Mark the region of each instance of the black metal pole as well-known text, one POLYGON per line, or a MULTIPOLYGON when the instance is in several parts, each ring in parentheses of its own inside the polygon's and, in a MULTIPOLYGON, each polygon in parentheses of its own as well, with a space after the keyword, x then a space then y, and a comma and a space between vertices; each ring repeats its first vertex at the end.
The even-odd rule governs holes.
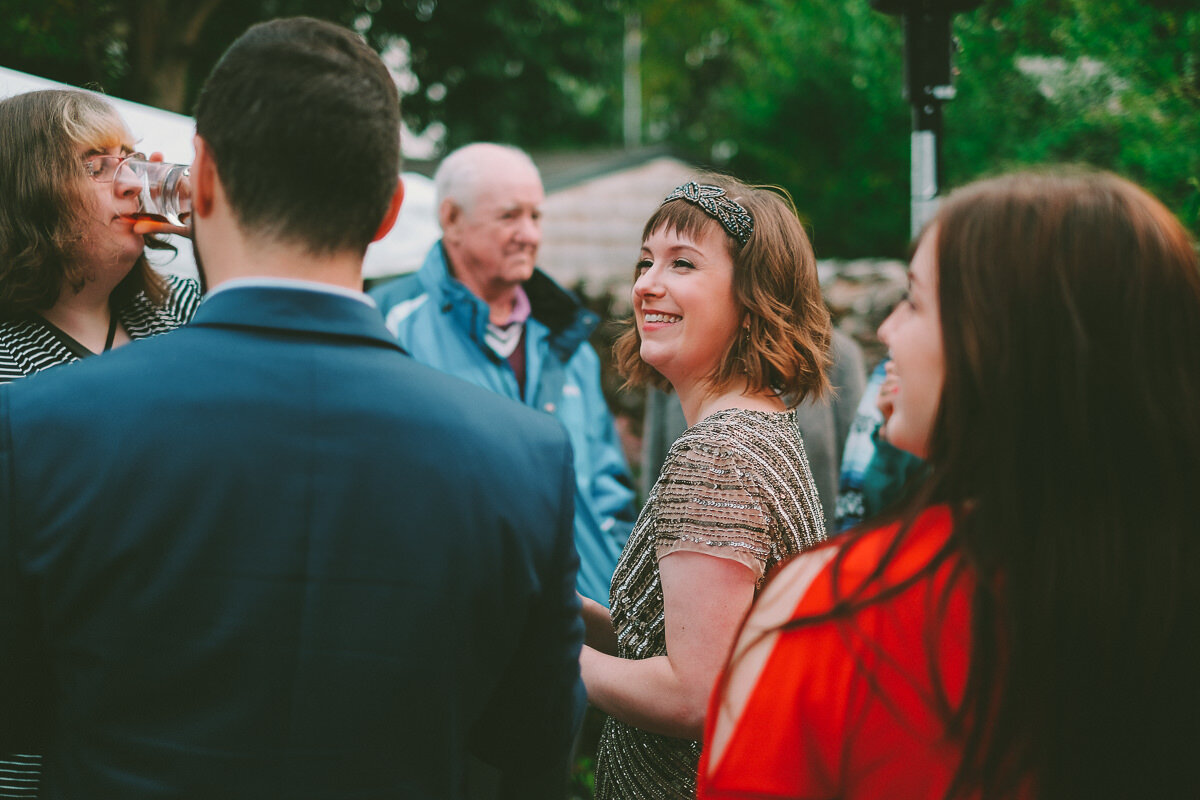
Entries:
POLYGON ((954 98, 951 62, 952 48, 951 19, 954 12, 969 10, 980 4, 979 0, 872 0, 873 7, 885 13, 898 14, 902 17, 905 36, 905 95, 912 107, 911 158, 911 235, 916 237, 936 211, 942 180, 943 104, 954 98))
POLYGON ((927 7, 911 8, 903 14, 906 46, 906 92, 912 107, 911 162, 911 235, 915 238, 936 212, 942 180, 943 103, 953 98, 954 91, 950 78, 950 16, 948 12, 927 7))

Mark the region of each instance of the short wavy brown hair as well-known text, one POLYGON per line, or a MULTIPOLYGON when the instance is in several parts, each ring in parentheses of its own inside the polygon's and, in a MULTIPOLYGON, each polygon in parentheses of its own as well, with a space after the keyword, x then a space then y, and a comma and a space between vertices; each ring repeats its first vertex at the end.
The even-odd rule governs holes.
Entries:
MULTIPOLYGON (((0 317, 18 317, 52 308, 63 290, 79 291, 90 277, 75 255, 83 243, 81 217, 89 202, 87 178, 78 154, 81 147, 102 149, 130 143, 131 135, 115 109, 97 95, 78 90, 45 90, 26 93, 0 100, 0 243, 0 317)), ((142 292, 154 303, 163 303, 167 295, 166 284, 142 255, 111 295, 117 305, 142 292)), ((147 237, 149 246, 170 246, 147 237)))
MULTIPOLYGON (((732 258, 734 297, 741 310, 745 333, 731 341, 713 374, 708 377, 712 392, 718 392, 744 377, 751 392, 777 391, 791 407, 810 397, 820 397, 830 386, 826 374, 833 326, 820 290, 815 254, 790 198, 781 188, 750 186, 728 176, 706 173, 695 178, 696 182, 724 188, 728 197, 742 205, 754 220, 754 230, 743 246, 714 218, 688 200, 678 199, 663 204, 653 213, 643 229, 643 241, 661 229, 694 239, 710 228, 722 232, 732 258)), ((640 357, 641 339, 631 314, 614 345, 614 363, 630 388, 651 385, 664 390, 670 388, 669 381, 640 357)))

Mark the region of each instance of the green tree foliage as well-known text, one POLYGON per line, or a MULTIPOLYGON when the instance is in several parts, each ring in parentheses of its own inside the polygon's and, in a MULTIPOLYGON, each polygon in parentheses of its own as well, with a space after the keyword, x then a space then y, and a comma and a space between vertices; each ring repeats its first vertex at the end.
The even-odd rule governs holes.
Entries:
MULTIPOLYGON (((903 34, 899 19, 872 11, 867 0, 648 0, 641 5, 647 45, 644 63, 649 134, 675 144, 696 161, 727 169, 752 182, 780 184, 791 192, 822 256, 903 255, 909 235, 909 107, 903 99, 903 34)), ((1081 162, 1116 171, 1148 186, 1200 233, 1200 7, 1188 0, 991 0, 977 10, 956 16, 958 98, 945 106, 943 185, 959 185, 978 176, 1024 165, 1081 162)))
POLYGON ((809 0, 652 0, 645 7, 645 90, 650 133, 667 139, 700 162, 728 170, 749 181, 782 186, 791 193, 821 256, 877 255, 902 250, 907 234, 909 113, 900 96, 902 36, 886 17, 871 12, 868 1, 816 2, 809 0))
POLYGON ((406 121, 418 131, 435 122, 445 126, 448 146, 476 139, 498 139, 535 147, 615 143, 619 134, 622 16, 617 0, 488 0, 199 0, 190 4, 157 0, 0 0, 0 64, 69 83, 98 85, 111 94, 178 111, 190 110, 203 79, 229 43, 250 25, 263 19, 300 14, 328 19, 360 31, 382 54, 397 55, 411 73, 403 106, 406 121))
POLYGON ((219 10, 238 7, 227 0, 205 0, 184 4, 160 0, 114 0, 95 2, 84 0, 0 0, 0 64, 66 83, 99 88, 107 92, 172 110, 185 110, 186 92, 195 54, 203 45, 208 20, 219 10))
MULTIPOLYGON (((908 239, 910 110, 903 98, 903 35, 899 19, 872 11, 869 0, 203 0, 187 3, 151 0, 0 0, 0 63, 74 84, 97 84, 113 94, 181 111, 190 108, 203 78, 229 42, 255 21, 296 13, 326 18, 357 29, 406 76, 401 83, 405 121, 416 131, 440 125, 447 148, 476 139, 503 140, 538 149, 620 144, 622 37, 627 14, 641 20, 644 133, 649 141, 666 143, 695 163, 730 171, 752 182, 777 184, 791 192, 821 256, 903 255, 908 239)), ((955 17, 958 98, 946 106, 943 184, 950 186, 1017 165, 1082 162, 1114 170, 1147 185, 1200 234, 1200 8, 1194 0, 986 0, 982 7, 955 17)))
POLYGON ((107 9, 82 0, 0 0, 0 64, 71 84, 80 85, 110 78, 119 73, 121 54, 113 52, 114 43, 108 33, 113 28, 113 19, 107 9))
POLYGON ((946 161, 954 177, 960 181, 1021 164, 1086 163, 1113 170, 1149 187, 1196 232, 1200 233, 1200 57, 1200 5, 1174 0, 1147 2, 1088 0, 995 0, 973 14, 961 16, 956 29, 963 45, 958 99, 947 109, 946 161))
POLYGON ((401 36, 408 45, 411 67, 420 87, 404 100, 405 117, 416 131, 435 123, 445 124, 447 147, 481 139, 515 142, 529 148, 538 148, 617 143, 619 132, 622 20, 616 0, 509 0, 483 3, 470 0, 406 0, 402 3, 384 3, 373 15, 368 35, 382 50, 401 36))

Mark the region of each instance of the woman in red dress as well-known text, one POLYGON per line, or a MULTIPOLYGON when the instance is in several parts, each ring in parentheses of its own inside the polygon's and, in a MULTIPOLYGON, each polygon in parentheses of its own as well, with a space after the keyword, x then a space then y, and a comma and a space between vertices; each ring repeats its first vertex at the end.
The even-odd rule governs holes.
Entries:
POLYGON ((922 235, 911 265, 909 294, 879 330, 895 364, 896 382, 886 434, 891 442, 929 460, 932 472, 910 503, 880 527, 856 531, 786 565, 759 595, 710 706, 699 778, 699 798, 1200 798, 1200 682, 1195 678, 1200 629, 1200 264, 1186 230, 1163 205, 1135 185, 1107 173, 1016 174, 973 184, 952 195, 922 235))

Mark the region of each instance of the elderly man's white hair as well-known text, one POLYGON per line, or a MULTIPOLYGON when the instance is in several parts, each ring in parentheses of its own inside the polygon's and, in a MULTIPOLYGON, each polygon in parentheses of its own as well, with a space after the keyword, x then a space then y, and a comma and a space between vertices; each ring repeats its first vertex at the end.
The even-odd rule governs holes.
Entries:
POLYGON ((485 142, 465 145, 451 152, 442 160, 433 176, 435 187, 435 207, 440 209, 444 201, 449 199, 462 209, 469 210, 476 198, 478 186, 489 171, 495 168, 497 160, 504 159, 527 167, 540 177, 537 167, 526 152, 514 146, 485 142))

